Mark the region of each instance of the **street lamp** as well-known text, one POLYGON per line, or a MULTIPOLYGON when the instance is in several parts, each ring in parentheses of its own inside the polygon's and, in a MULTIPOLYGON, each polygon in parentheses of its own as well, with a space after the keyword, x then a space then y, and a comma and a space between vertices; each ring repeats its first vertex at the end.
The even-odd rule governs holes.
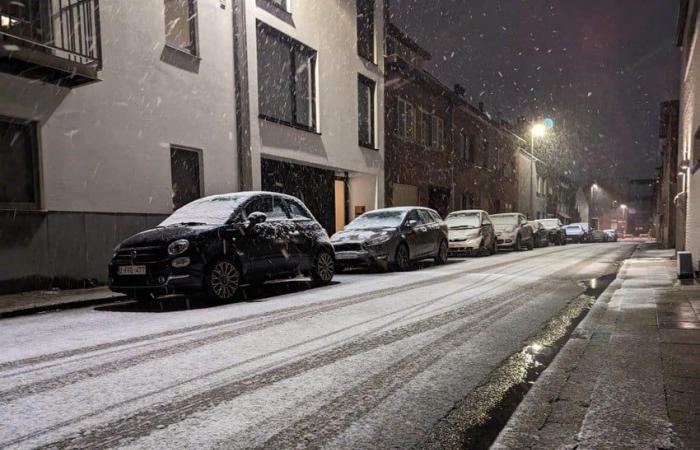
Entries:
POLYGON ((594 217, 593 217, 595 209, 595 199, 594 195, 596 190, 598 190, 598 185, 594 182, 591 187, 591 204, 589 218, 589 224, 592 230, 593 228, 593 221, 594 217))
POLYGON ((547 128, 545 124, 539 123, 533 125, 531 129, 531 151, 530 155, 531 163, 531 167, 530 200, 530 214, 532 219, 535 220, 534 201, 534 167, 535 163, 534 158, 534 154, 535 138, 542 138, 546 133, 547 128))

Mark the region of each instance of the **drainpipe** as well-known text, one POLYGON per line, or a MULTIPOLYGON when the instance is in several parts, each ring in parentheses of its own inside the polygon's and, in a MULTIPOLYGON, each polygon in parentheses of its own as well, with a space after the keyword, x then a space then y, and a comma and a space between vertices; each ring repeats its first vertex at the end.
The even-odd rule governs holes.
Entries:
POLYGON ((252 190, 253 186, 252 160, 250 128, 250 95, 249 91, 246 16, 246 0, 232 0, 234 65, 234 85, 236 132, 236 148, 238 160, 239 191, 252 190))

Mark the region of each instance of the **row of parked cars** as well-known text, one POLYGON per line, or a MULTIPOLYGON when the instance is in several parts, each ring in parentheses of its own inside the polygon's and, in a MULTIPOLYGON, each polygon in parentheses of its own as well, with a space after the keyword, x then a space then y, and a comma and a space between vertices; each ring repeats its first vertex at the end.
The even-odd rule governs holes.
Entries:
POLYGON ((336 272, 352 266, 376 266, 384 269, 407 270, 417 261, 430 258, 438 264, 445 264, 451 254, 491 255, 504 248, 520 251, 537 247, 595 240, 595 232, 585 231, 583 235, 554 219, 530 221, 521 213, 491 214, 481 210, 467 210, 450 213, 444 220, 435 210, 422 207, 403 207, 375 210, 359 216, 342 230, 330 237, 303 203, 295 197, 271 192, 242 192, 207 197, 195 201, 177 210, 157 227, 137 234, 125 240, 115 248, 109 266, 109 282, 111 290, 129 295, 141 301, 148 301, 165 294, 203 293, 217 301, 233 301, 242 285, 263 283, 268 280, 296 277, 301 274, 321 284, 330 284, 336 272))

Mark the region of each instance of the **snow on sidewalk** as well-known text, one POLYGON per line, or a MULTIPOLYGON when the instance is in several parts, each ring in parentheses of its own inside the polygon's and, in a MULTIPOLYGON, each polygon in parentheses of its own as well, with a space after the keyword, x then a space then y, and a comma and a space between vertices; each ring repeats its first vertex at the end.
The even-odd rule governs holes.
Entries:
POLYGON ((75 306, 85 306, 95 304, 120 300, 126 298, 125 295, 112 292, 106 287, 99 287, 95 288, 70 290, 61 291, 57 290, 31 291, 17 294, 0 295, 0 318, 32 313, 75 306))
POLYGON ((663 252, 646 248, 624 263, 616 279, 600 297, 547 370, 542 374, 511 418, 492 448, 498 449, 523 448, 567 448, 574 449, 627 448, 642 449, 700 448, 700 285, 681 285, 676 278, 673 252, 663 252))

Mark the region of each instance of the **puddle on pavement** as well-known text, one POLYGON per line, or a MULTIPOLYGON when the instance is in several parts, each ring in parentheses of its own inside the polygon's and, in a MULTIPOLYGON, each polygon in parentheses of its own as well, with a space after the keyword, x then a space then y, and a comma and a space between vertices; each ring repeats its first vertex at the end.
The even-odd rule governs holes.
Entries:
POLYGON ((424 448, 459 449, 468 449, 472 450, 487 449, 491 446, 517 407, 541 373, 545 370, 568 339, 575 328, 586 315, 597 298, 618 275, 614 273, 580 283, 587 289, 552 318, 541 332, 530 338, 520 352, 513 354, 489 375, 487 383, 476 388, 466 397, 456 404, 449 414, 436 424, 429 438, 420 446, 424 448))

